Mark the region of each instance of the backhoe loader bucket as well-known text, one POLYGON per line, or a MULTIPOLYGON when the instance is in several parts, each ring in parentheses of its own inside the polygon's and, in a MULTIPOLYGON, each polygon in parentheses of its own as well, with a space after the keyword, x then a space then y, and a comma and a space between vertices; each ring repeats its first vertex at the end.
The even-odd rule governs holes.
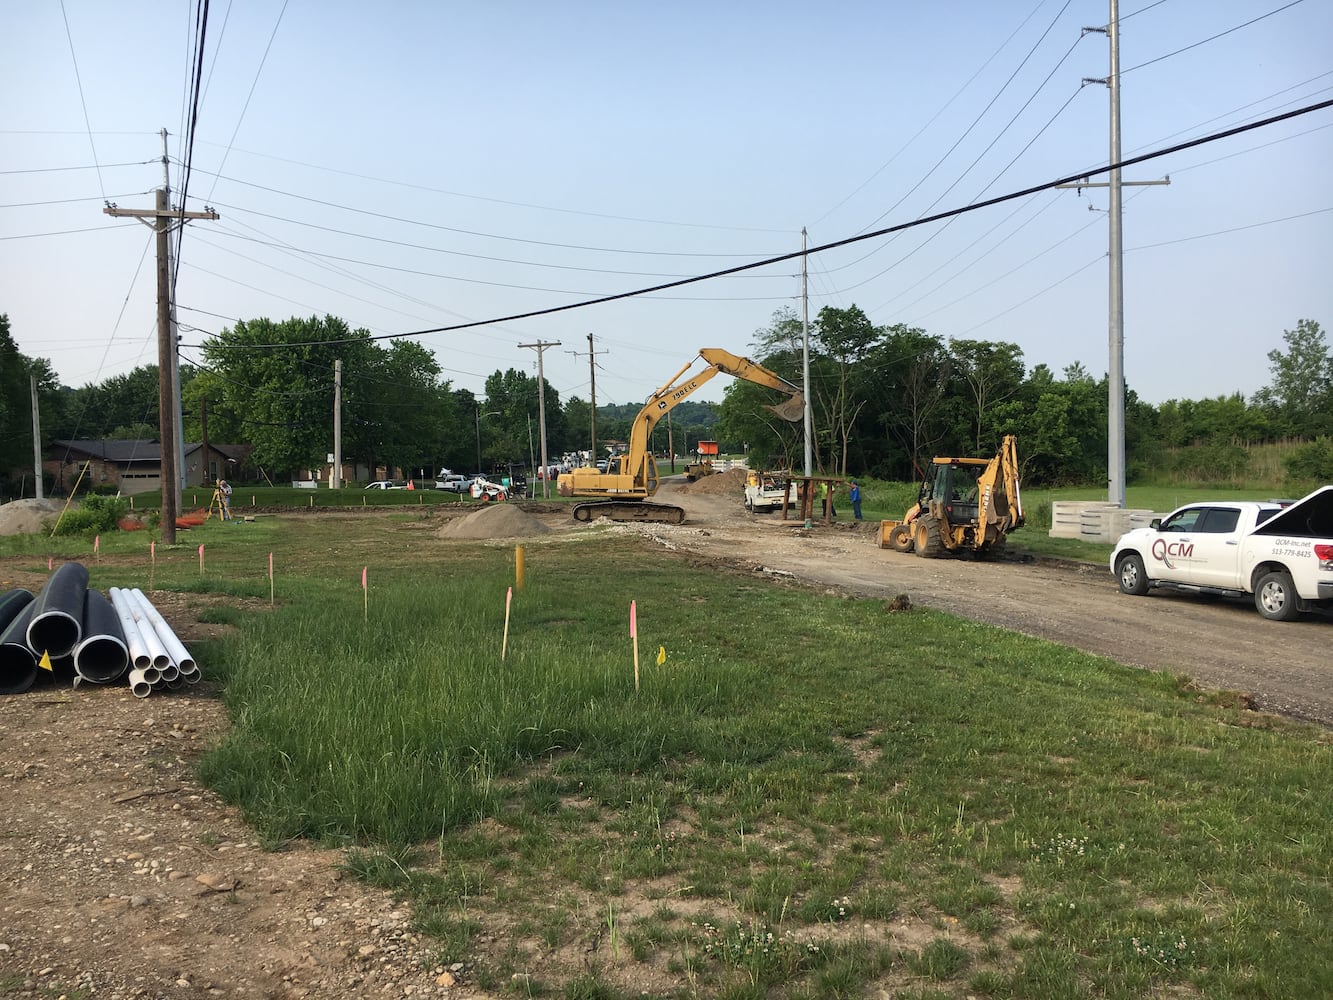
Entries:
POLYGON ((805 405, 804 396, 798 393, 790 399, 780 404, 765 406, 784 421, 793 422, 803 421, 805 405))

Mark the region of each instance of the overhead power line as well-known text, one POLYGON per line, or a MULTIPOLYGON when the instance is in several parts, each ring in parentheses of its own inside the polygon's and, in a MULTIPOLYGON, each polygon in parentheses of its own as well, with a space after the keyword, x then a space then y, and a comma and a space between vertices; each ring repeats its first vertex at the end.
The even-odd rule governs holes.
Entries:
MULTIPOLYGON (((0 171, 2 176, 75 171, 82 170, 95 170, 100 171, 104 169, 138 166, 156 162, 156 160, 146 160, 102 165, 96 164, 59 167, 21 169, 0 171)), ((105 200, 105 192, 102 196, 105 200)))
MULTIPOLYGON (((412 337, 454 331, 554 314, 656 293, 797 259, 806 254, 814 255, 980 210, 1075 182, 1167 156, 1333 107, 1333 100, 1326 100, 1258 121, 1242 125, 1104 165, 1091 170, 1081 171, 1040 184, 911 221, 808 248, 692 277, 562 305, 492 318, 372 338, 412 337)), ((317 342, 309 343, 259 344, 247 345, 253 348, 286 348, 312 345, 317 342)))
POLYGON ((1221 38, 1266 19, 1300 4, 1305 0, 1293 0, 1285 5, 1237 26, 1181 48, 1120 71, 1121 76, 1180 54, 1221 38))
MULTIPOLYGON (((559 249, 646 256, 731 257, 753 257, 754 253, 715 253, 701 254, 697 251, 669 251, 590 246, 529 239, 464 229, 426 222, 416 218, 400 217, 316 198, 218 174, 212 175, 237 184, 321 206, 350 212, 389 222, 418 226, 423 228, 456 234, 559 249)), ((247 209, 242 209, 256 215, 281 221, 295 221, 247 209)), ((197 173, 208 174, 207 170, 197 169, 197 173)))
MULTIPOLYGON (((66 34, 85 123, 86 131, 95 166, 97 165, 97 153, 79 71, 78 63, 67 14, 63 0, 61 0, 61 12, 66 34)), ((105 187, 102 177, 100 167, 97 167, 99 188, 105 199, 105 187)))

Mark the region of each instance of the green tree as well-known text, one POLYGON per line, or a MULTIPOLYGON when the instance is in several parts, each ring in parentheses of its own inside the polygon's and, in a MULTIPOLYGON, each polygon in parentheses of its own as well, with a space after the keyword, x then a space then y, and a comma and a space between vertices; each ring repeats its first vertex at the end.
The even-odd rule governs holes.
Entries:
POLYGON ((33 492, 33 447, 31 397, 31 378, 36 375, 39 413, 41 417, 43 437, 48 440, 57 436, 49 429, 60 425, 63 401, 58 380, 46 359, 32 359, 22 354, 13 339, 7 314, 0 314, 0 475, 11 479, 22 486, 23 493, 33 492))
POLYGON ((1300 319, 1295 330, 1284 331, 1283 338, 1287 350, 1275 349, 1268 353, 1272 382, 1255 395, 1255 402, 1272 412, 1278 433, 1304 437, 1333 434, 1333 361, 1323 331, 1318 323, 1309 319, 1300 319))
POLYGON ((396 340, 386 348, 373 347, 365 367, 349 372, 344 365, 345 398, 350 399, 346 411, 359 422, 356 440, 361 453, 369 463, 400 469, 409 478, 433 475, 449 426, 455 422, 447 385, 440 385, 440 368, 433 354, 416 342, 396 340))
POLYGON ((967 340, 950 340, 949 346, 954 359, 955 374, 965 384, 968 397, 972 405, 971 428, 974 435, 974 447, 979 455, 984 449, 983 442, 994 438, 997 445, 999 435, 988 433, 992 408, 1017 395, 1023 383, 1025 368, 1022 349, 1014 343, 967 340))
POLYGON ((865 381, 870 412, 882 442, 880 451, 870 458, 869 468, 885 478, 913 480, 921 477, 948 430, 950 419, 945 406, 954 361, 940 337, 930 335, 921 329, 898 324, 883 329, 878 343, 867 355, 864 364, 871 374, 865 381))
POLYGON ((879 339, 879 333, 861 309, 853 305, 845 309, 825 307, 819 311, 817 325, 820 348, 832 362, 836 380, 828 392, 828 423, 831 440, 830 469, 842 475, 847 475, 847 458, 852 429, 865 402, 864 396, 854 391, 860 380, 857 376, 862 366, 856 364, 879 339))
MULTIPOLYGON (((488 465, 498 462, 523 462, 529 454, 529 425, 531 429, 532 448, 540 465, 540 441, 538 380, 521 371, 511 368, 503 372, 497 370, 485 380, 485 400, 481 402, 482 412, 494 414, 485 418, 483 462, 488 465)), ((544 402, 546 421, 548 459, 554 462, 564 451, 579 447, 579 442, 587 439, 583 429, 570 433, 558 393, 547 381, 544 402)))
POLYGON ((368 330, 351 331, 343 320, 328 316, 274 322, 267 319, 243 320, 204 343, 205 364, 220 377, 210 383, 218 395, 216 406, 210 394, 210 439, 223 440, 213 432, 213 413, 232 423, 237 439, 254 446, 254 462, 271 475, 296 473, 321 466, 333 448, 333 377, 335 360, 344 361, 344 454, 373 464, 380 444, 380 429, 374 421, 374 412, 357 409, 362 403, 373 403, 387 388, 353 373, 377 372, 375 349, 368 330))

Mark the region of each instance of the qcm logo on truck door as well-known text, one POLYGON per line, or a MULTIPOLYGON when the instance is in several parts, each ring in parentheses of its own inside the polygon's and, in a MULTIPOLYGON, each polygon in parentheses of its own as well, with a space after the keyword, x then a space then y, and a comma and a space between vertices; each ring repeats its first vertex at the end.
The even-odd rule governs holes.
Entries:
POLYGON ((1194 546, 1193 542, 1169 542, 1165 539, 1159 538, 1152 543, 1152 555, 1171 569, 1177 568, 1172 562, 1171 558, 1188 559, 1192 557, 1194 546))

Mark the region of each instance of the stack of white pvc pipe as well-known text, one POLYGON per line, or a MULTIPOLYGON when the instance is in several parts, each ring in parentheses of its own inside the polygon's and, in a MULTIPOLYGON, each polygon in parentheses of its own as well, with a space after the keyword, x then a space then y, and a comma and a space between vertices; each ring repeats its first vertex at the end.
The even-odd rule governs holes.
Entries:
POLYGON ((132 662, 129 678, 133 695, 146 698, 153 690, 175 689, 187 684, 196 684, 202 677, 195 661, 150 601, 137 589, 110 588, 109 595, 123 626, 132 662))

